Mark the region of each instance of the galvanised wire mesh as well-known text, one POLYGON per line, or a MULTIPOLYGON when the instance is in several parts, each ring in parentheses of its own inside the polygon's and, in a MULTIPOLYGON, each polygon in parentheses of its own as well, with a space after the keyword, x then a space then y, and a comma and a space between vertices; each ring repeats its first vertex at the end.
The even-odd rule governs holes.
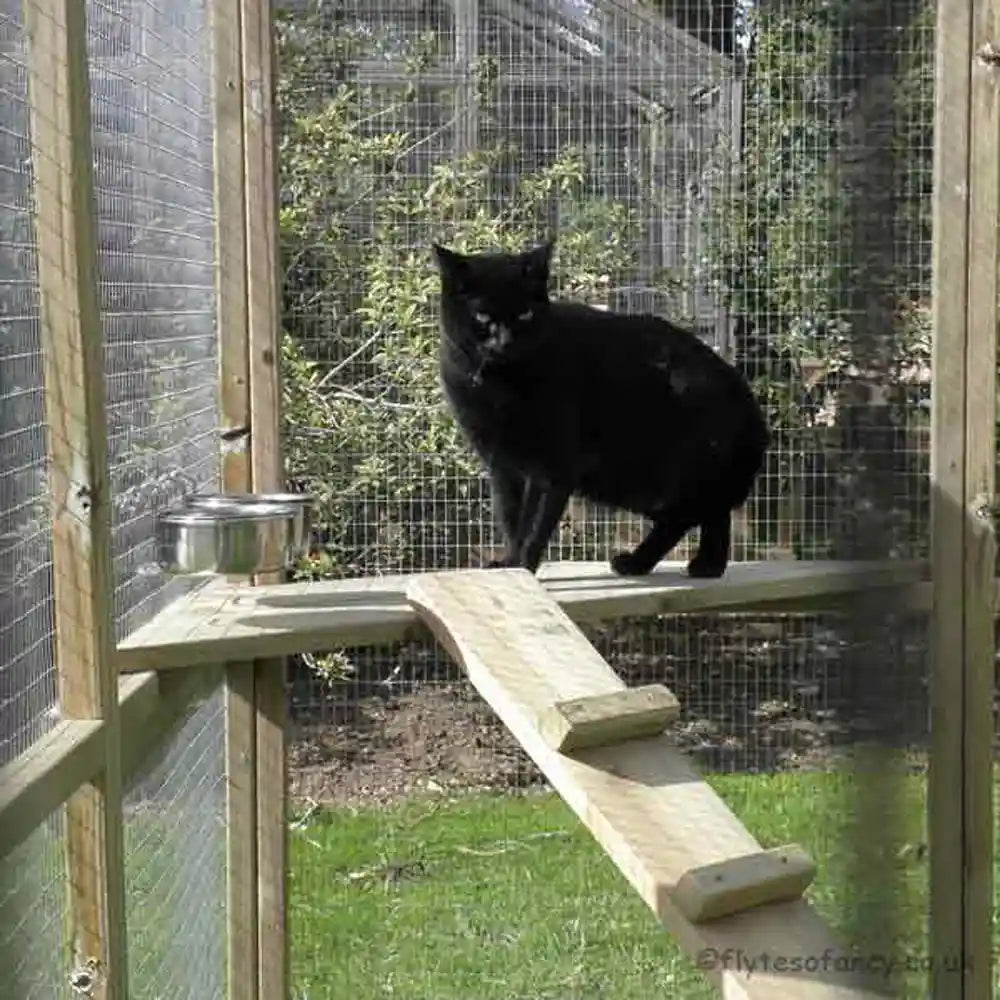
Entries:
POLYGON ((116 580, 116 612, 120 636, 144 622, 173 597, 181 585, 168 586, 155 570, 154 525, 156 513, 185 493, 215 486, 218 477, 217 362, 214 279, 213 129, 209 3, 205 0, 166 5, 140 0, 90 0, 88 14, 102 313, 104 322, 116 580))
POLYGON ((5 995, 16 1000, 53 1000, 71 997, 69 953, 64 931, 63 911, 66 889, 65 861, 62 846, 62 810, 55 813, 0 863, 0 966, 3 970, 5 995))
MULTIPOLYGON (((32 175, 31 123, 28 102, 28 53, 23 10, 16 0, 0 2, 0 401, 0 726, 0 767, 26 750, 55 722, 55 676, 53 658, 51 539, 45 469, 46 448, 37 266, 37 236, 33 222, 33 204, 37 196, 32 175)), ((54 816, 0 862, 0 958, 5 996, 44 1000, 69 994, 62 921, 64 871, 59 814, 54 816)))
MULTIPOLYGON (((302 573, 313 578, 477 566, 496 540, 484 476, 448 418, 436 381, 437 285, 429 245, 522 247, 555 231, 557 293, 617 309, 656 312, 694 327, 748 373, 767 408, 774 438, 760 482, 734 529, 735 560, 926 557, 928 540, 930 213, 934 56, 934 5, 786 0, 760 5, 668 0, 393 4, 390 0, 350 0, 335 6, 286 1, 277 29, 286 400, 285 445, 290 477, 320 499, 321 550, 302 573)), ((519 995, 502 977, 525 967, 524 995, 650 995, 649 961, 680 996, 702 996, 689 967, 653 944, 637 945, 626 963, 595 958, 630 902, 620 884, 604 885, 600 857, 556 851, 546 872, 565 871, 566 897, 498 916, 477 903, 534 874, 517 866, 515 846, 528 844, 522 798, 509 799, 497 823, 509 846, 472 845, 474 805, 453 806, 459 791, 525 791, 542 785, 538 773, 436 645, 410 643, 307 658, 293 667, 291 779, 301 814, 293 829, 293 975, 301 996, 332 996, 344 988, 409 996, 519 995), (452 942, 500 941, 517 950, 539 924, 544 960, 508 950, 504 969, 452 942), (421 954, 408 949, 418 899, 435 909, 423 921, 421 954), (463 847, 487 861, 466 870, 463 847), (457 809, 451 833, 434 823, 457 809), (610 891, 607 907, 579 907, 610 891)), ((924 935, 923 752, 926 736, 925 619, 875 605, 867 619, 845 614, 665 616, 586 629, 596 646, 628 683, 663 681, 679 695, 683 712, 673 738, 720 780, 735 810, 772 842, 803 837, 829 867, 820 905, 850 940, 865 942, 875 927, 896 929, 912 955, 924 935), (883 804, 901 815, 873 820, 870 761, 854 752, 866 741, 908 750, 915 786, 881 770, 883 804), (848 818, 859 815, 871 845, 909 860, 874 873, 848 818)), ((639 539, 639 521, 574 502, 549 550, 549 559, 599 560, 639 539)), ((533 831, 569 835, 546 813, 533 831)))
POLYGON ((4 110, 0 116, 0 397, 4 401, 0 415, 0 593, 0 765, 19 754, 49 727, 55 690, 52 644, 51 538, 45 472, 46 447, 37 268, 37 242, 32 217, 34 192, 32 178, 27 46, 20 3, 6 0, 0 6, 0 93, 4 110))
MULTIPOLYGON (((116 583, 115 610, 119 638, 145 622, 180 594, 184 583, 166 581, 155 569, 155 515, 185 493, 217 487, 219 467, 213 172, 213 101, 210 2, 202 0, 163 5, 152 0, 90 0, 87 7, 98 224, 101 306, 104 331, 116 583)), ((129 793, 125 826, 130 990, 135 997, 206 998, 224 996, 225 948, 224 828, 219 815, 225 772, 223 699, 219 688, 165 744, 154 748, 129 793)))
POLYGON ((155 748, 132 782, 126 797, 126 878, 130 996, 147 1000, 169 997, 182 1000, 226 997, 226 779, 220 764, 225 754, 224 698, 218 669, 213 693, 199 698, 163 744, 155 748))

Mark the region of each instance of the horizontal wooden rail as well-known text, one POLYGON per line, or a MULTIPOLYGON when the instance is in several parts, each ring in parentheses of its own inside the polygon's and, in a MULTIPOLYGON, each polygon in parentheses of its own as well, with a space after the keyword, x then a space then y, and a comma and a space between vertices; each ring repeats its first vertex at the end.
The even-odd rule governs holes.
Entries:
MULTIPOLYGON (((0 859, 11 853, 58 808, 100 772, 104 759, 105 723, 101 720, 62 720, 25 751, 0 769, 0 859)), ((122 740, 122 771, 125 779, 135 772, 186 713, 193 699, 203 692, 211 678, 202 670, 174 676, 161 676, 152 670, 121 676, 119 683, 119 704, 122 740)))
POLYGON ((24 752, 0 770, 0 859, 17 847, 55 810, 84 784, 94 778, 102 768, 104 759, 104 723, 100 720, 67 720, 59 723, 24 752))
MULTIPOLYGON (((161 670, 299 654, 353 646, 384 644, 429 635, 405 596, 410 576, 388 577, 251 587, 213 581, 167 608, 117 647, 119 671, 161 670)), ((538 580, 575 623, 588 623, 618 618, 719 611, 782 611, 835 609, 840 599, 863 590, 902 587, 907 606, 920 610, 930 607, 923 563, 902 561, 871 563, 776 561, 733 564, 721 580, 691 579, 681 572, 682 564, 663 564, 657 572, 638 579, 613 576, 605 563, 553 563, 543 567, 538 580)))

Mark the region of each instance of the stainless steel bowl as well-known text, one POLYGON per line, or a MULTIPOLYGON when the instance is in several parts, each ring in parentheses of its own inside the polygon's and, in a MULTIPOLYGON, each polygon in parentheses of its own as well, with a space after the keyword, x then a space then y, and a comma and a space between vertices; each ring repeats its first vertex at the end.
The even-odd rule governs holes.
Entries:
POLYGON ((186 497, 182 502, 185 507, 194 510, 223 511, 244 509, 248 504, 266 503, 293 506, 296 512, 296 526, 291 557, 292 561, 307 555, 310 547, 313 522, 313 498, 305 494, 282 493, 272 494, 193 494, 186 497))
POLYGON ((183 506, 166 511, 157 518, 158 563, 165 572, 176 574, 204 574, 249 575, 286 569, 294 562, 300 510, 296 505, 263 502, 256 498, 212 509, 183 506))

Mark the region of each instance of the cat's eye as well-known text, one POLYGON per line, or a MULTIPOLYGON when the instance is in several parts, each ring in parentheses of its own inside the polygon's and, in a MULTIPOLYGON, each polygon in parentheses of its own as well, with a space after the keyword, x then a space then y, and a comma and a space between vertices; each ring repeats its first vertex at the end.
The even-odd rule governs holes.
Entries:
POLYGON ((533 311, 529 309, 522 313, 518 316, 518 320, 522 322, 526 322, 530 321, 533 317, 533 311))

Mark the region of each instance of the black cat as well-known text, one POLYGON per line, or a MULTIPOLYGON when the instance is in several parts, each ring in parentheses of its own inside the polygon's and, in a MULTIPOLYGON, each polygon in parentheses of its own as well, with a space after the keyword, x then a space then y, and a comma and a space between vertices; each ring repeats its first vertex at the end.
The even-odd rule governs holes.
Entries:
POLYGON ((619 575, 647 574, 695 525, 701 528, 699 549, 686 568, 693 577, 719 577, 725 572, 730 552, 731 511, 746 502, 770 439, 762 413, 744 377, 694 334, 657 317, 619 314, 548 298, 549 269, 554 240, 523 253, 463 255, 434 243, 441 280, 442 335, 440 357, 443 386, 459 425, 489 470, 494 501, 507 541, 506 556, 493 566, 521 566, 534 572, 572 494, 641 514, 654 523, 635 551, 618 553, 610 562, 619 575))

